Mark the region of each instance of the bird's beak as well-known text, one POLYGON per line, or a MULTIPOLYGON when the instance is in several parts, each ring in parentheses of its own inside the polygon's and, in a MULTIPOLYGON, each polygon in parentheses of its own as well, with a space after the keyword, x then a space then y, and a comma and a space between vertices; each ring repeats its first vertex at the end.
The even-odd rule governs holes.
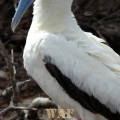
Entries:
POLYGON ((18 7, 16 10, 15 14, 12 20, 11 27, 13 31, 14 31, 22 18, 24 14, 32 3, 35 1, 33 0, 20 0, 18 7))

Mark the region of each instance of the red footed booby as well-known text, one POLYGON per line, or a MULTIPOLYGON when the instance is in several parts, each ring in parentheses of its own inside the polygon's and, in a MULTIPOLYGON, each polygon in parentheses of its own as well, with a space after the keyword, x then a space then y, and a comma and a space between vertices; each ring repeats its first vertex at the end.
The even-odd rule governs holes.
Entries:
POLYGON ((39 85, 43 90, 52 100, 63 108, 68 109, 74 109, 77 115, 81 116, 81 120, 120 120, 120 59, 119 55, 114 52, 110 47, 102 43, 103 40, 89 33, 84 32, 78 25, 76 20, 71 10, 72 0, 20 0, 19 4, 11 24, 12 30, 14 31, 21 19, 25 12, 34 1, 33 20, 28 34, 24 51, 23 58, 24 62, 24 66, 30 76, 32 76, 39 85))

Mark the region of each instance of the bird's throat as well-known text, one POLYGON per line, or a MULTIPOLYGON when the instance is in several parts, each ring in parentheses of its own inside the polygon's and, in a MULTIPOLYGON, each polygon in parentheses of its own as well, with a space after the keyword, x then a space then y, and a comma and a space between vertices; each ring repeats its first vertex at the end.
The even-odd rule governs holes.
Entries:
POLYGON ((39 26, 40 27, 41 25, 42 29, 46 26, 46 28, 49 28, 51 25, 51 27, 65 23, 66 23, 65 21, 72 16, 71 7, 72 4, 72 0, 36 0, 34 4, 34 10, 33 15, 34 15, 33 19, 33 23, 39 26))

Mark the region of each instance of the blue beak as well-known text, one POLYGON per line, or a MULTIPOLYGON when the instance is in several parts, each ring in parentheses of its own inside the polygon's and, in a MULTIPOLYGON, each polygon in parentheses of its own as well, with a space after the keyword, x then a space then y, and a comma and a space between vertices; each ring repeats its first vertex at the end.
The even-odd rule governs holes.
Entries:
POLYGON ((12 20, 11 27, 13 31, 14 31, 22 18, 25 13, 29 7, 34 1, 35 0, 20 0, 18 7, 16 10, 16 12, 12 20))

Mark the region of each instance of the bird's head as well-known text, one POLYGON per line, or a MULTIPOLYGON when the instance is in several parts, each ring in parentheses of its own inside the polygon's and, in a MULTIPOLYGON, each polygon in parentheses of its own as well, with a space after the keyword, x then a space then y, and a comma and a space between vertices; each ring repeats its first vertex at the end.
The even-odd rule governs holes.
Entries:
POLYGON ((18 7, 16 10, 15 14, 12 20, 11 27, 13 31, 14 31, 17 26, 22 18, 24 14, 32 3, 35 1, 33 0, 20 0, 18 7))

